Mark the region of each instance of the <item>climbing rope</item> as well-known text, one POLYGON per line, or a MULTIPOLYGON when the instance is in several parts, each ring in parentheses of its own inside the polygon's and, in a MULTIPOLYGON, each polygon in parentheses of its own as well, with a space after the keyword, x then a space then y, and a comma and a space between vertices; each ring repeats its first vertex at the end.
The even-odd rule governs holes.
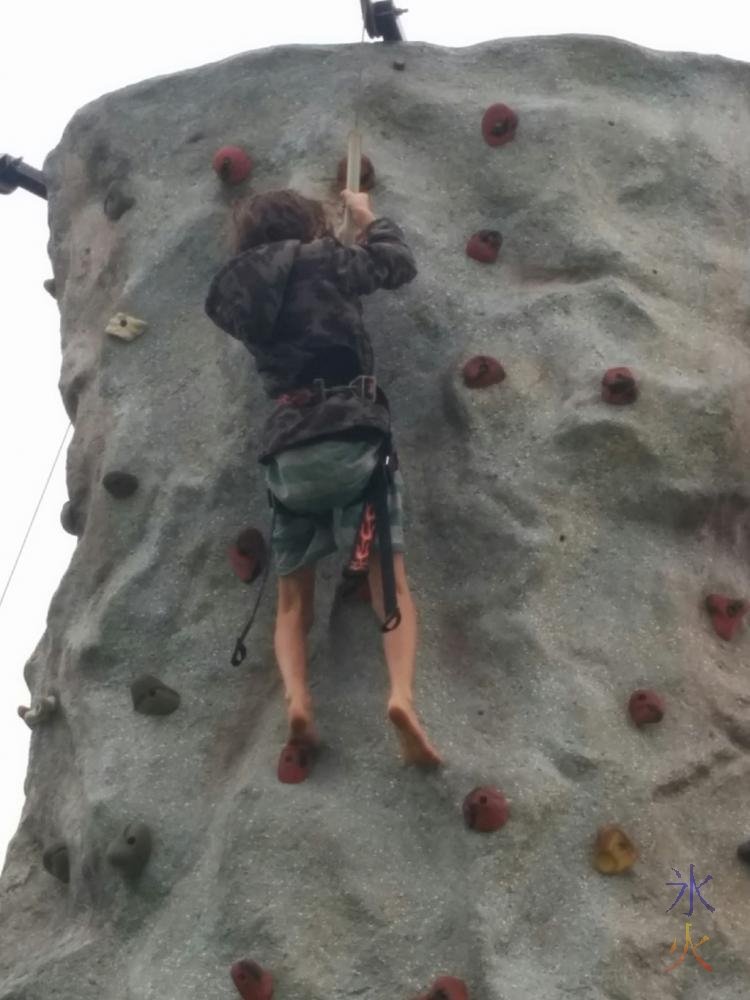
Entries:
POLYGON ((40 496, 23 539, 0 598, 0 609, 1 609, 5 598, 21 558, 38 513, 45 496, 47 490, 72 424, 68 423, 63 437, 56 454, 40 496))
MULTIPOLYGON (((354 124, 348 139, 346 186, 348 190, 358 193, 360 186, 362 135, 359 126, 363 87, 364 62, 361 56, 365 44, 366 22, 363 22, 362 35, 360 41, 360 54, 358 75, 354 98, 354 124)), ((349 245, 353 243, 356 232, 350 212, 347 206, 344 214, 344 218, 339 237, 342 243, 349 245)))

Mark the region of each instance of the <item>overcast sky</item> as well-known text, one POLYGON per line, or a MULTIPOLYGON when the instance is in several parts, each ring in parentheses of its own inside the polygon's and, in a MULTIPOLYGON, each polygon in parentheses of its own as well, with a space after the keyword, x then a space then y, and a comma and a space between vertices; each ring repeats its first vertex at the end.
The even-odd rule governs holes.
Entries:
MULTIPOLYGON (((246 50, 281 44, 351 43, 361 39, 360 0, 225 0, 220 4, 191 4, 174 0, 134 0, 116 7, 91 0, 41 0, 5 5, 0 20, 0 149, 39 168, 76 109, 103 93, 146 78, 215 61, 246 50)), ((68 422, 57 389, 60 360, 57 307, 41 285, 52 272, 46 256, 46 204, 32 195, 21 191, 0 198, 0 464, 2 475, 0 531, 0 589, 1 593, 68 422)), ((657 49, 713 53, 750 62, 750 15, 737 0, 694 5, 668 0, 629 0, 625 3, 543 0, 514 4, 491 0, 404 0, 397 5, 411 8, 401 21, 408 39, 460 47, 495 38, 545 34, 577 33, 613 36, 657 49)), ((59 511, 66 498, 63 454, 0 614, 0 862, 21 814, 29 732, 15 713, 18 705, 29 701, 21 670, 43 633, 48 604, 65 570, 75 541, 59 526, 59 511)))

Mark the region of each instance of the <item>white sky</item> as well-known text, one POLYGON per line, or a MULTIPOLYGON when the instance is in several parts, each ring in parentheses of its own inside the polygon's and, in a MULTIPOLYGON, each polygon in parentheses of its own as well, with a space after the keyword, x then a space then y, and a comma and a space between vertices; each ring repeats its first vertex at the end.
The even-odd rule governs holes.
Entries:
MULTIPOLYGON (((22 157, 38 169, 76 109, 101 94, 148 77, 189 68, 249 50, 279 44, 347 43, 360 41, 361 25, 358 0, 224 0, 219 4, 191 4, 174 0, 132 0, 116 7, 94 0, 30 0, 6 5, 0 17, 0 152, 22 157)), ((60 361, 57 307, 41 286, 52 271, 46 256, 46 207, 43 201, 20 190, 0 199, 0 465, 3 475, 0 499, 0 593, 4 585, 67 424, 57 388, 60 361)), ((500 37, 569 33, 608 35, 657 49, 706 52, 750 61, 750 15, 738 0, 693 4, 671 0, 629 0, 619 3, 548 0, 509 3, 498 0, 402 0, 397 5, 411 8, 401 21, 408 39, 458 47, 500 37)), ((66 568, 75 541, 59 526, 59 510, 67 499, 62 456, 0 614, 0 862, 18 821, 22 804, 29 732, 15 713, 18 705, 29 701, 21 670, 42 635, 49 602, 66 568)))

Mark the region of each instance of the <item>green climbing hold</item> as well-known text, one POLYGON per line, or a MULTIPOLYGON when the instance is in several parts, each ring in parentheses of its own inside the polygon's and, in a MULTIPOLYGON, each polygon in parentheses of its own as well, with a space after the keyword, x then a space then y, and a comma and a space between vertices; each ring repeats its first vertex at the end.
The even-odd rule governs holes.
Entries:
POLYGON ((68 847, 64 842, 55 842, 45 849, 42 860, 43 866, 48 873, 64 883, 69 883, 70 877, 70 863, 68 847))
POLYGON ((135 203, 135 198, 130 195, 122 186, 119 182, 113 182, 110 186, 105 197, 103 207, 105 213, 111 221, 118 221, 135 203))
POLYGON ((142 871, 150 858, 152 847, 152 840, 150 831, 147 825, 141 822, 132 822, 123 831, 109 846, 106 856, 110 864, 118 869, 126 876, 135 877, 142 871))
POLYGON ((152 675, 141 675, 131 683, 131 693, 134 709, 141 714, 155 716, 163 716, 168 715, 176 711, 180 704, 180 695, 152 675))
POLYGON ((102 484, 107 491, 114 497, 118 499, 125 499, 131 496, 137 491, 139 483, 136 476, 127 472, 116 470, 105 474, 102 479, 102 484))

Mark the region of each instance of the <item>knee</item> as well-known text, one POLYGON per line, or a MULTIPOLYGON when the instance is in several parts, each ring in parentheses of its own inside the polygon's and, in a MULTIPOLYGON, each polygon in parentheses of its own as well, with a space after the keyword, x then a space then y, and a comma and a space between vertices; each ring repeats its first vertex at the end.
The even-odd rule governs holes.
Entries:
POLYGON ((282 619, 289 624, 298 625, 306 630, 312 625, 313 611, 312 587, 302 585, 308 581, 299 581, 295 579, 280 578, 279 583, 277 607, 277 619, 282 619))

